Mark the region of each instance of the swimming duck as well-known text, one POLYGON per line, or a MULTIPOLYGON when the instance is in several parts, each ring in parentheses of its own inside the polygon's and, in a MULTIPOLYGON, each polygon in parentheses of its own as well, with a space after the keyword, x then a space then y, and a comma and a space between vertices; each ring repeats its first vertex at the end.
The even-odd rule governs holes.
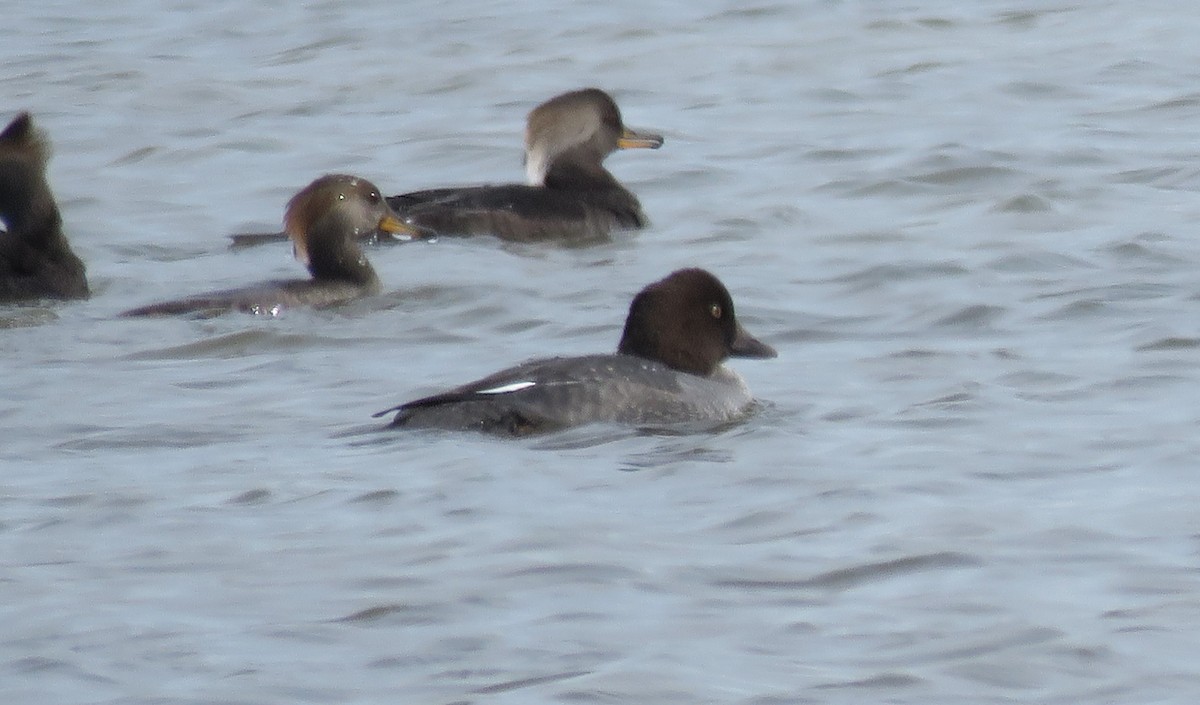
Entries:
POLYGON ((645 427, 700 423, 713 424, 735 419, 744 413, 754 399, 738 374, 720 365, 728 357, 773 358, 777 351, 750 335, 737 321, 730 293, 714 275, 702 269, 683 269, 645 287, 632 301, 616 353, 535 359, 442 393, 422 398, 376 413, 376 417, 398 411, 390 426, 395 427, 470 430, 517 436, 556 430, 590 423, 605 422, 645 427))
MULTIPOLYGON (((659 148, 664 142, 660 135, 634 131, 623 124, 619 108, 609 94, 594 87, 565 93, 542 103, 528 114, 525 136, 525 167, 529 183, 438 188, 388 197, 388 203, 409 223, 427 235, 467 236, 488 234, 510 241, 583 241, 605 237, 613 230, 642 228, 648 223, 637 197, 625 187, 602 165, 607 156, 618 149, 659 148)), ((251 245, 283 237, 270 234, 233 235, 234 247, 251 245)))
POLYGON ((309 270, 311 279, 268 282, 250 287, 206 293, 182 299, 153 304, 126 311, 123 316, 141 316, 187 314, 213 315, 232 310, 276 316, 282 309, 302 306, 318 308, 331 306, 378 292, 380 285, 377 275, 359 245, 360 238, 378 232, 413 235, 412 228, 402 223, 371 181, 348 175, 326 175, 317 179, 294 196, 288 203, 284 219, 286 231, 293 243, 295 255, 309 270))
POLYGON ((521 241, 594 239, 608 235, 612 230, 643 228, 647 221, 637 197, 625 187, 602 165, 606 157, 618 149, 641 148, 657 149, 664 143, 661 135, 636 132, 624 126, 618 106, 608 94, 594 87, 558 95, 535 108, 528 116, 525 137, 525 165, 528 183, 432 189, 390 197, 388 201, 407 221, 422 229, 444 235, 471 235, 490 234, 505 240, 521 241))
POLYGON ((0 301, 45 298, 85 298, 90 294, 84 264, 72 251, 62 229, 61 216, 45 176, 50 150, 45 134, 35 127, 29 112, 21 112, 0 133, 0 301))

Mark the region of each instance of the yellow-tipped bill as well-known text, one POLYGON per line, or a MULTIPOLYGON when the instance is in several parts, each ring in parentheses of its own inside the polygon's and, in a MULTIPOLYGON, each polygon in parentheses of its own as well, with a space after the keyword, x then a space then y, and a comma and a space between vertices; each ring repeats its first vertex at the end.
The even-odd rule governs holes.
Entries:
POLYGON ((421 237, 421 233, 413 226, 400 220, 397 216, 389 213, 382 218, 377 226, 379 230, 395 235, 416 239, 421 237))
POLYGON ((626 127, 618 140, 618 148, 623 149, 644 148, 653 149, 657 149, 662 146, 664 140, 661 135, 650 133, 638 133, 626 127))

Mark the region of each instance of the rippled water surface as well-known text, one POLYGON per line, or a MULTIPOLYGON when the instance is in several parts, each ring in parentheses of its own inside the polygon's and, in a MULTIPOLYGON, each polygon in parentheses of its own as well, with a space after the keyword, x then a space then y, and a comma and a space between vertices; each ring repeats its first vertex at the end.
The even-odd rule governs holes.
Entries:
POLYGON ((1200 695, 1200 408, 1200 11, 1170 2, 569 2, 164 2, 8 3, 0 46, 0 120, 30 108, 56 144, 50 173, 74 247, 87 262, 95 295, 87 302, 0 307, 0 695, 9 703, 968 703, 1195 702, 1200 695), (608 166, 640 195, 653 226, 588 248, 517 247, 482 238, 371 249, 385 295, 336 310, 195 320, 124 320, 116 313, 150 301, 303 273, 284 245, 230 252, 227 233, 276 227, 288 196, 320 173, 348 170, 395 192, 436 185, 520 179, 523 115, 545 97, 587 84, 612 90, 631 125, 663 132, 663 150, 613 155, 608 166), (710 433, 665 435, 599 428, 516 442, 441 433, 377 434, 370 413, 536 355, 612 350, 630 297, 642 286, 685 264, 709 267, 730 286, 745 326, 781 351, 778 360, 735 362, 763 405, 748 421, 710 433))

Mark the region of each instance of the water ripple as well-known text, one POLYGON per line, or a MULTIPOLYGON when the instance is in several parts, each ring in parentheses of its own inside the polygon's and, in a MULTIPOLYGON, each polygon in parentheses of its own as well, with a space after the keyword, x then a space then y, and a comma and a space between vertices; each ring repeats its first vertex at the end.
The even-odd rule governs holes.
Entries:
POLYGON ((905 557, 888 561, 867 563, 829 571, 809 578, 795 579, 778 578, 772 579, 757 579, 747 578, 723 579, 712 581, 715 586, 755 590, 800 590, 811 589, 834 590, 847 590, 861 585, 920 572, 957 568, 976 567, 983 564, 980 559, 969 554, 954 552, 940 552, 931 554, 905 557))

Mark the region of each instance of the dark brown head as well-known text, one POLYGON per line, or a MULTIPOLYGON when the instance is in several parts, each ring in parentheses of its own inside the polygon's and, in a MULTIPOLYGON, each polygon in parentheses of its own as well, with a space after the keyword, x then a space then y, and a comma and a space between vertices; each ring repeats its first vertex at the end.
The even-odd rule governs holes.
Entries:
POLYGON ((51 229, 56 231, 60 224, 60 217, 44 173, 50 152, 48 142, 42 132, 35 127, 29 113, 23 112, 11 121, 0 134, 0 219, 8 231, 19 235, 51 229))
POLYGON ((679 270, 659 281, 647 286, 633 299, 617 352, 663 362, 674 369, 699 375, 710 375, 727 357, 773 358, 777 351, 753 337, 737 322, 731 297, 724 285, 712 274, 702 269, 693 268, 679 270))
POLYGON ((618 106, 606 92, 594 87, 561 94, 543 103, 528 114, 525 138, 525 163, 529 184, 543 185, 547 174, 559 159, 569 159, 587 168, 599 168, 602 161, 615 150, 630 148, 659 148, 664 139, 656 134, 638 133, 624 126, 618 106))
POLYGON ((42 166, 47 162, 50 154, 49 144, 43 132, 34 126, 31 115, 27 112, 22 112, 16 116, 0 134, 0 161, 15 157, 37 163, 42 166))
POLYGON ((365 179, 347 175, 326 175, 317 179, 298 193, 289 201, 284 218, 285 229, 292 241, 297 259, 306 265, 315 279, 346 280, 362 283, 374 279, 374 273, 358 243, 359 239, 373 231, 416 236, 416 231, 404 223, 388 205, 375 185, 365 179))

